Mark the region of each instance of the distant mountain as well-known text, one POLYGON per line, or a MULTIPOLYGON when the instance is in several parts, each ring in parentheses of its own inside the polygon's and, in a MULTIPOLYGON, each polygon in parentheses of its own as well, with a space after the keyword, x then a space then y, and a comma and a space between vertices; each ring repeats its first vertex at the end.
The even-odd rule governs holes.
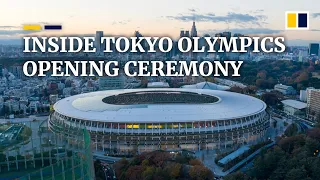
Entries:
POLYGON ((22 45, 23 43, 22 39, 0 39, 0 45, 22 45))
POLYGON ((288 43, 285 43, 289 46, 309 46, 310 43, 320 43, 320 40, 307 40, 297 39, 295 40, 287 40, 286 42, 288 43))

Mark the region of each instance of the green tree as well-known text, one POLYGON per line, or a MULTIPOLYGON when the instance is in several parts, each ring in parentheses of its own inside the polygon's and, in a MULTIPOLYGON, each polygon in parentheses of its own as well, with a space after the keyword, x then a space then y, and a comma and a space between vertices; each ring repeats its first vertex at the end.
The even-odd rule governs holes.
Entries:
POLYGON ((189 170, 189 174, 192 179, 197 180, 209 180, 213 179, 214 176, 212 172, 207 168, 203 166, 199 165, 194 165, 196 166, 192 166, 189 170))
POLYGON ((126 174, 125 176, 126 178, 124 179, 131 180, 141 180, 142 178, 142 173, 144 172, 144 168, 143 167, 138 165, 133 165, 135 166, 130 166, 125 173, 126 174))
POLYGON ((313 156, 315 152, 317 155, 320 150, 319 145, 319 141, 318 141, 315 139, 310 138, 306 138, 306 141, 305 148, 308 155, 313 156))
POLYGON ((182 165, 181 167, 181 164, 177 163, 172 164, 170 167, 169 165, 170 169, 170 176, 172 179, 176 179, 176 178, 180 177, 181 169, 182 165))
POLYGON ((276 169, 278 164, 281 159, 281 158, 285 157, 285 152, 279 148, 275 148, 271 151, 269 151, 266 153, 257 158, 254 162, 253 172, 253 176, 257 178, 258 179, 268 179, 272 172, 276 169))
POLYGON ((261 98, 267 105, 272 106, 276 105, 276 104, 280 103, 280 101, 283 97, 279 93, 273 92, 269 92, 262 94, 261 98))
POLYGON ((115 170, 116 176, 119 177, 124 176, 124 173, 128 167, 129 163, 130 162, 126 159, 124 158, 116 162, 113 166, 113 167, 115 170))
POLYGON ((233 173, 228 175, 224 177, 224 180, 248 180, 249 178, 248 176, 241 172, 235 172, 237 173, 233 173))
POLYGON ((202 162, 200 160, 196 159, 191 159, 189 162, 190 165, 193 166, 198 165, 202 165, 202 162))
POLYGON ((103 170, 103 168, 100 161, 98 160, 94 162, 95 175, 97 180, 102 180, 106 179, 105 174, 103 170))
POLYGON ((143 179, 146 180, 151 180, 152 179, 154 174, 156 170, 156 168, 151 166, 147 167, 146 168, 146 169, 142 174, 143 179))
POLYGON ((320 141, 320 128, 311 128, 313 129, 309 129, 307 132, 307 136, 318 141, 320 141))
POLYGON ((288 153, 291 153, 294 149, 295 148, 302 147, 305 143, 305 136, 303 135, 298 135, 296 136, 288 137, 280 139, 280 141, 278 143, 279 147, 283 150, 288 153))
POLYGON ((303 168, 305 167, 299 167, 297 168, 291 169, 287 174, 285 179, 288 180, 301 180, 306 179, 307 175, 307 171, 303 168))
POLYGON ((284 134, 287 136, 293 136, 297 134, 298 133, 298 129, 296 124, 294 123, 292 124, 285 130, 284 134))
POLYGON ((149 164, 149 160, 148 159, 144 159, 142 162, 142 166, 147 167, 149 164))
POLYGON ((320 159, 318 158, 314 158, 316 159, 312 162, 311 167, 311 172, 312 172, 311 174, 313 179, 320 179, 320 159))

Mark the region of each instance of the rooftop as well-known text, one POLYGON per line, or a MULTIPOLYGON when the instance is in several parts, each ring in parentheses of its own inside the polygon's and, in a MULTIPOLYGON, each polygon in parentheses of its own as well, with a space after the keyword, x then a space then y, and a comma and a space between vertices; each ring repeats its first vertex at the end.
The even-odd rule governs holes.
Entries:
POLYGON ((287 99, 287 100, 280 101, 283 103, 283 104, 294 108, 297 109, 303 109, 307 107, 307 104, 296 100, 287 99))
POLYGON ((243 146, 241 147, 235 151, 226 156, 220 160, 218 162, 222 164, 226 164, 231 161, 235 159, 250 149, 249 146, 243 146))
MULTIPOLYGON (((241 94, 223 91, 200 89, 166 88, 148 89, 129 89, 102 91, 95 92, 76 95, 58 101, 54 106, 55 111, 63 115, 74 118, 93 121, 110 122, 143 122, 147 123, 154 122, 188 122, 214 120, 222 120, 245 117, 263 112, 265 110, 266 106, 264 102, 256 98, 241 94), (172 95, 175 93, 180 93, 184 95, 191 94, 201 97, 206 97, 210 96, 219 100, 205 103, 201 102, 187 103, 181 102, 173 103, 165 102, 168 97, 163 100, 159 99, 162 103, 152 103, 142 100, 137 104, 119 102, 112 104, 102 102, 107 97, 117 96, 125 94, 145 94, 151 92, 158 92, 160 91, 168 91, 172 95)), ((135 97, 131 102, 139 100, 135 97)))
POLYGON ((166 82, 149 82, 147 85, 148 88, 168 88, 169 86, 170 85, 166 82))
POLYGON ((102 99, 103 102, 109 104, 122 105, 145 104, 195 104, 210 103, 214 103, 218 101, 219 99, 214 96, 207 95, 190 92, 170 91, 164 91, 160 90, 158 91, 151 91, 137 92, 125 93, 117 95, 108 96, 102 99))
POLYGON ((182 88, 193 89, 203 89, 218 90, 227 90, 231 88, 228 86, 218 85, 214 83, 208 82, 201 82, 196 84, 190 85, 186 85, 182 86, 182 88))
POLYGON ((294 88, 291 86, 281 84, 277 84, 276 83, 275 88, 286 88, 284 89, 289 88, 294 88))

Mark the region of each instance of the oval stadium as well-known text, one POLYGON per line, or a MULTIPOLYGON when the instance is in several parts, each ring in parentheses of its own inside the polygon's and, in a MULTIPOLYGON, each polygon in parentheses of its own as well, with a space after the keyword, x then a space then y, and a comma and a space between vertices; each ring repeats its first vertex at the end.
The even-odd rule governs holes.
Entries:
POLYGON ((266 131, 269 127, 269 116, 266 111, 266 104, 262 101, 253 97, 241 94, 224 91, 197 89, 176 89, 172 88, 164 89, 134 89, 101 91, 77 95, 62 99, 55 104, 53 113, 49 116, 49 127, 53 132, 68 134, 68 129, 77 128, 86 128, 90 133, 93 144, 93 149, 97 151, 101 151, 111 154, 126 154, 157 150, 165 150, 169 151, 186 150, 195 151, 209 149, 215 149, 235 147, 246 144, 254 144, 265 138, 266 131))

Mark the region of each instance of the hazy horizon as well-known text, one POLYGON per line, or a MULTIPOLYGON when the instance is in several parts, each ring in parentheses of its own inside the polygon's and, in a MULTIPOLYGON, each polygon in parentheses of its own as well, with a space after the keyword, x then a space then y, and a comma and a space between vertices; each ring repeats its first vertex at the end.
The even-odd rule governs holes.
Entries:
POLYGON ((167 0, 150 2, 146 0, 133 1, 117 0, 119 1, 103 0, 89 1, 81 0, 76 2, 57 0, 53 2, 51 1, 30 0, 30 1, 17 0, 15 3, 7 2, 0 14, 1 17, 8 17, 2 19, 0 25, 0 39, 3 41, 14 41, 25 35, 43 35, 47 36, 52 35, 75 34, 93 34, 98 30, 104 31, 105 34, 122 35, 133 35, 134 31, 138 30, 144 35, 178 37, 180 30, 190 30, 192 25, 192 20, 196 21, 197 29, 199 35, 209 34, 212 35, 217 32, 230 31, 233 33, 240 33, 248 35, 275 36, 285 36, 288 41, 305 44, 304 42, 320 41, 320 10, 315 6, 316 0, 308 0, 304 1, 292 0, 287 3, 276 1, 277 0, 261 1, 248 0, 240 1, 235 0, 225 1, 199 0, 198 1, 184 0, 171 1, 167 0), (310 15, 310 30, 299 31, 295 30, 285 30, 285 11, 309 11, 310 15), (61 31, 47 31, 35 32, 22 30, 22 24, 60 24, 63 26, 61 31))

